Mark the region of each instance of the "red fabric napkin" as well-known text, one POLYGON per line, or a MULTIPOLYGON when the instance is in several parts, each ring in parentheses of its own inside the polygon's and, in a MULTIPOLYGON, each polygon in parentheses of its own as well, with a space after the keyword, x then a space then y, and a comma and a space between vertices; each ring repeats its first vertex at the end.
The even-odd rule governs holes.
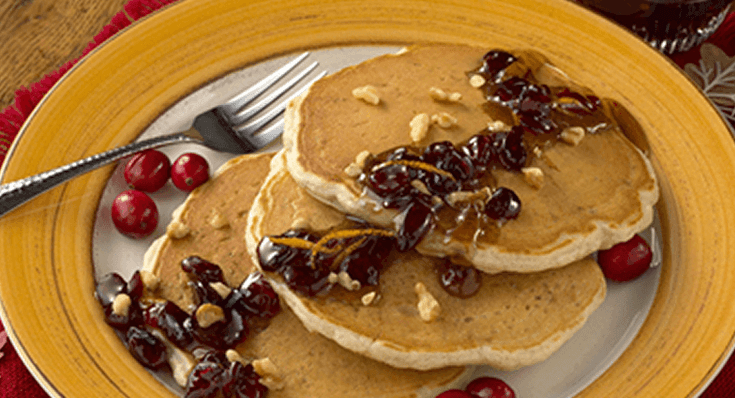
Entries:
MULTIPOLYGON (((47 92, 79 59, 75 59, 63 65, 60 69, 27 87, 20 87, 16 92, 15 103, 0 112, 0 165, 4 161, 6 153, 24 121, 47 92)), ((19 397, 28 398, 47 398, 48 396, 27 370, 11 344, 2 344, 2 334, 0 337, 0 397, 11 398, 19 397)), ((124 7, 124 11, 119 12, 112 19, 84 50, 82 57, 86 56, 95 47, 140 18, 178 0, 130 0, 124 7)), ((735 398, 735 357, 731 357, 720 373, 700 398, 735 398)), ((735 11, 727 17, 722 26, 707 42, 717 45, 730 56, 735 55, 735 11)), ((700 58, 699 48, 695 48, 687 52, 671 56, 672 60, 681 67, 689 63, 697 63, 700 58)), ((4 327, 0 323, 0 333, 4 333, 4 327)))

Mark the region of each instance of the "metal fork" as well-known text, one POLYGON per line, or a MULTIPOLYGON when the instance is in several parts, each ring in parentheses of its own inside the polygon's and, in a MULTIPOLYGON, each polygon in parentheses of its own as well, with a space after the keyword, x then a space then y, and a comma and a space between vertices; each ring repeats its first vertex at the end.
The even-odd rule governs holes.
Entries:
POLYGON ((282 134, 284 123, 282 118, 278 122, 270 123, 282 113, 289 101, 301 93, 314 81, 324 76, 326 71, 322 72, 308 82, 299 90, 254 120, 252 119, 278 100, 284 94, 303 80, 318 66, 318 62, 313 63, 253 105, 245 107, 268 90, 298 66, 310 53, 304 53, 245 91, 239 94, 227 102, 197 116, 193 123, 193 127, 187 131, 152 138, 107 151, 40 174, 6 184, 0 185, 0 217, 33 198, 64 182, 110 163, 144 150, 179 143, 197 143, 219 151, 238 154, 242 154, 254 152, 266 146, 282 134))

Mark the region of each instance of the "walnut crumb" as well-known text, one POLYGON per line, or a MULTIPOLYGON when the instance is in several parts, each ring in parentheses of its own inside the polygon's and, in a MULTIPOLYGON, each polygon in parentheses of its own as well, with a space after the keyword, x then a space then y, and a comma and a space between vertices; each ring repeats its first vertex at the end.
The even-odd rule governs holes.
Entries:
POLYGON ((127 317, 129 313, 129 309, 132 303, 131 299, 126 293, 121 293, 116 295, 113 301, 112 306, 112 313, 119 316, 123 317, 127 317))
POLYGON ((534 147, 533 152, 536 157, 539 158, 542 156, 542 150, 538 147, 534 147))
POLYGON ((355 158, 354 162, 347 166, 344 171, 349 176, 355 178, 359 176, 362 172, 367 161, 371 156, 371 152, 364 150, 358 154, 355 158))
POLYGON ((141 281, 146 289, 152 292, 157 290, 160 284, 160 278, 156 275, 146 270, 141 270, 140 273, 141 281))
POLYGON ((434 123, 443 128, 446 129, 450 128, 456 125, 458 121, 455 117, 450 114, 446 112, 440 112, 442 113, 432 115, 431 118, 432 123, 434 123))
POLYGON ((229 221, 227 219, 220 211, 215 208, 213 208, 210 215, 209 222, 210 226, 216 229, 221 229, 229 225, 229 221))
POLYGON ((431 195, 431 193, 426 186, 425 183, 420 180, 416 179, 415 179, 411 181, 411 186, 416 189, 420 192, 425 194, 427 195, 431 195))
POLYGON ((380 102, 380 97, 379 99, 377 88, 371 85, 364 85, 366 86, 359 87, 352 90, 352 94, 354 97, 372 105, 378 105, 380 102))
POLYGON ((563 130, 560 136, 563 141, 573 146, 577 146, 585 136, 585 131, 583 127, 575 126, 577 127, 570 127, 563 130))
POLYGON ((377 295, 378 294, 375 291, 367 293, 361 297, 361 301, 364 306, 368 306, 373 303, 377 295))
POLYGON ((241 354, 237 351, 233 349, 228 349, 225 353, 226 356, 229 362, 238 362, 245 366, 249 364, 241 354))
POLYGON ((175 239, 181 239, 187 236, 191 232, 189 227, 181 221, 176 220, 167 225, 166 233, 170 238, 175 239))
POLYGON ((476 74, 472 76, 471 76, 469 81, 471 86, 475 88, 479 88, 483 86, 486 82, 486 80, 483 76, 476 74))
POLYGON ((425 139, 428 133, 429 128, 430 124, 430 119, 429 115, 425 113, 417 114, 409 123, 411 129, 410 132, 410 137, 413 143, 418 143, 425 139))
POLYGON ((362 284, 357 280, 353 280, 347 271, 342 271, 337 274, 338 278, 338 283, 348 291, 355 291, 360 289, 362 284))
POLYGON ((209 286, 213 290, 220 296, 224 299, 225 299, 229 296, 232 291, 232 289, 228 286, 221 282, 211 282, 210 281, 209 286))
POLYGON ((339 277, 336 273, 332 272, 330 272, 327 279, 330 284, 335 284, 339 282, 339 277))
POLYGON ((462 97, 462 93, 456 92, 448 93, 442 89, 437 87, 431 87, 429 90, 430 97, 436 101, 443 102, 450 102, 455 103, 461 101, 462 97))
POLYGON ((544 183, 544 173, 540 168, 536 167, 526 167, 521 169, 527 183, 536 189, 540 189, 544 183))
POLYGON ((425 285, 418 281, 415 286, 415 292, 419 299, 417 307, 421 318, 424 322, 430 322, 436 319, 440 315, 441 309, 438 302, 431 293, 429 293, 425 285))
POLYGON ((502 121, 498 120, 493 121, 489 122, 487 126, 489 130, 493 132, 502 131, 508 131, 512 128, 508 125, 502 121))
POLYGON ((222 308, 216 305, 209 303, 205 303, 198 307, 195 314, 196 320, 200 327, 205 328, 205 329, 218 322, 225 320, 224 312, 222 308))
POLYGON ((284 378, 279 368, 268 358, 264 358, 262 359, 258 359, 251 362, 253 370, 262 378, 258 381, 269 389, 278 390, 283 389, 285 386, 284 378))

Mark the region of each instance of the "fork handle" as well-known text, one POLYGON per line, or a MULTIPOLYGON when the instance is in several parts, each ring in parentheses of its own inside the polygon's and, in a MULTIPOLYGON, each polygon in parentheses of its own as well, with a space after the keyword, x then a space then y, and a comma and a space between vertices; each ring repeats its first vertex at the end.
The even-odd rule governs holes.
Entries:
POLYGON ((194 142, 200 142, 195 138, 184 133, 178 133, 153 138, 116 148, 45 172, 16 181, 0 185, 0 217, 26 202, 62 183, 81 175, 125 157, 144 150, 175 143, 194 142))

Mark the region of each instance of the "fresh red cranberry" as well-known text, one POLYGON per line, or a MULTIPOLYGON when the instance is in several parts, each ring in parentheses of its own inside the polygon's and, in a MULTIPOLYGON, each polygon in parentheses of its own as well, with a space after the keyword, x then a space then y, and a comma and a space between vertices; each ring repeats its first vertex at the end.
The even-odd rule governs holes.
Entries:
POLYGON ((158 224, 159 215, 157 207, 154 201, 146 194, 140 191, 134 190, 128 190, 119 194, 112 203, 111 212, 113 223, 120 232, 127 236, 134 238, 143 238, 153 233, 158 224))
POLYGON ((466 392, 462 390, 456 389, 453 389, 442 392, 434 398, 474 398, 473 396, 466 392))
POLYGON ((195 153, 185 153, 178 157, 174 162, 171 168, 171 179, 175 186, 185 192, 189 192, 206 182, 209 178, 209 165, 205 158, 195 153))
POLYGON ((480 377, 470 382, 464 390, 473 398, 515 398, 515 393, 505 382, 497 378, 489 377, 480 377))
POLYGON ((481 286, 482 277, 481 273, 474 268, 455 264, 448 260, 439 267, 439 281, 442 287, 451 295, 456 297, 465 298, 470 297, 476 293, 481 286))
POLYGON ((515 192, 510 189, 504 187, 500 187, 494 191, 491 197, 485 206, 485 213, 492 219, 503 221, 517 218, 521 209, 521 202, 515 192))
POLYGON ((138 362, 147 367, 153 369, 160 367, 167 361, 166 348, 163 342, 144 329, 133 326, 129 328, 126 337, 128 348, 131 353, 138 362))
POLYGON ((602 250, 598 252, 598 261, 603 273, 608 279, 619 282, 623 282, 632 280, 642 275, 645 271, 649 269, 652 258, 652 252, 650 247, 646 241, 638 235, 634 235, 630 240, 618 244, 606 250, 602 250))
POLYGON ((124 178, 131 188, 146 192, 155 192, 164 186, 170 177, 170 172, 171 164, 169 158, 163 153, 154 149, 150 149, 135 154, 127 163, 124 170, 124 178))

